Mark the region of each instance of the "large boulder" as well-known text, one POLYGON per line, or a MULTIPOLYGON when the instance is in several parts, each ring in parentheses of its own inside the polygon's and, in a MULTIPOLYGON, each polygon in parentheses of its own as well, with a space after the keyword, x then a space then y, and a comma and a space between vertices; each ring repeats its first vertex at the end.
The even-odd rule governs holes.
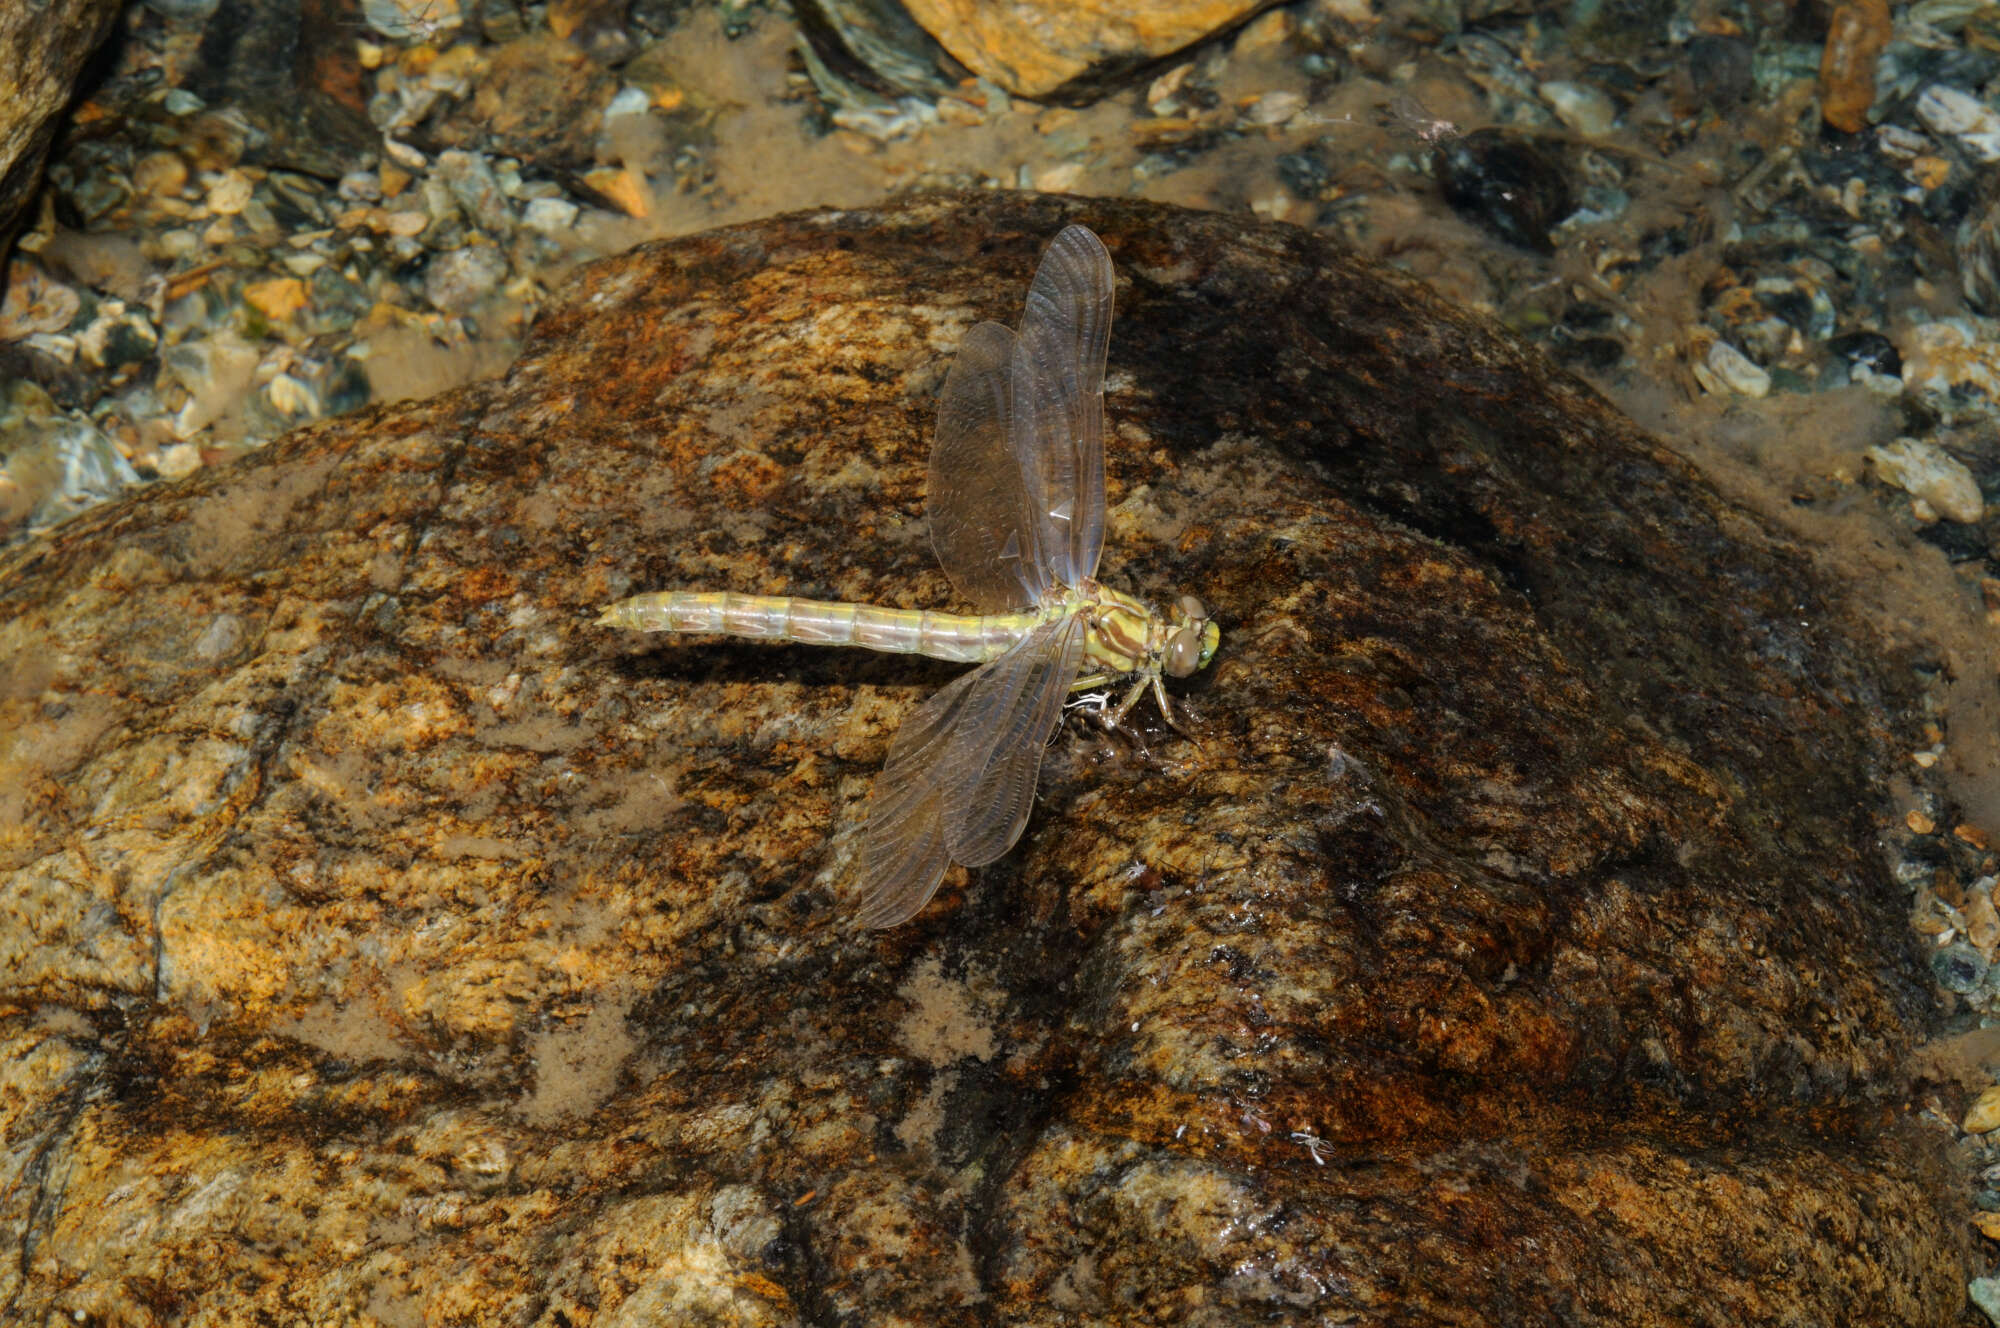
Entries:
POLYGON ((1906 1117, 1900 1060, 1935 1017, 1877 836, 1904 741, 1909 684, 1800 553, 1583 388, 1486 324, 1302 231, 1140 204, 979 195, 791 217, 644 247, 580 272, 505 379, 303 430, 246 461, 95 510, 0 561, 0 1224, 0 1303, 22 1321, 838 1324, 1055 1323, 1950 1324, 1964 1301, 1958 1196, 1932 1136, 1906 1117), (683 585, 949 608, 920 517, 934 395, 958 338, 980 317, 1014 318, 1041 245, 1070 219, 1104 235, 1120 277, 1110 356, 1108 581, 1153 598, 1196 593, 1224 625, 1221 656, 1182 693, 1194 742, 1151 724, 1144 751, 1075 725, 1054 743, 1024 841, 885 934, 846 926, 859 811, 897 723, 954 668, 857 652, 614 634, 591 626, 598 605, 630 591, 683 585))
MULTIPOLYGON (((16 0, 0 0, 0 264, 4 259, 41 182, 42 167, 81 74, 111 28, 121 7, 115 0, 68 0, 55 4, 16 0)), ((0 283, 4 283, 4 268, 0 266, 0 283)))

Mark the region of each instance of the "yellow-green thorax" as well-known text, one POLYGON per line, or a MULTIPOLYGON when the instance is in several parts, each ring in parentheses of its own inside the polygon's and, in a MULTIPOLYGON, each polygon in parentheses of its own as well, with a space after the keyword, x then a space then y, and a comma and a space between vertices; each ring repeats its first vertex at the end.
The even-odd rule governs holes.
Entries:
POLYGON ((1081 612, 1086 618, 1085 666, 1110 673, 1158 672, 1184 677, 1208 665, 1219 646, 1219 627, 1208 619, 1198 602, 1184 596, 1164 615, 1142 601, 1092 580, 1066 590, 1056 613, 1081 612))

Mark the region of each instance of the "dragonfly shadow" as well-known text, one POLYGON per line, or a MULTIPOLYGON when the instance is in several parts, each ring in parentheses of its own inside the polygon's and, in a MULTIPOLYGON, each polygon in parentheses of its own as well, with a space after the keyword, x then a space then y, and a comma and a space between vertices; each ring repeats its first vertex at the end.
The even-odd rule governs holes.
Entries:
POLYGON ((726 683, 794 684, 807 687, 846 686, 904 686, 936 689, 962 673, 967 666, 910 655, 884 655, 861 651, 829 651, 821 646, 731 641, 702 645, 680 641, 654 649, 623 655, 612 663, 618 674, 634 680, 671 681, 695 684, 726 683))

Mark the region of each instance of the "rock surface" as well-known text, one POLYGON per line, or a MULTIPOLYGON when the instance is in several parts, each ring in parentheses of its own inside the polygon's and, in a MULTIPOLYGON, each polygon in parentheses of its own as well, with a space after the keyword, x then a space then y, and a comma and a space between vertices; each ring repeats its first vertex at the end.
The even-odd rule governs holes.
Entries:
POLYGON ((1167 3, 1136 5, 1107 0, 1010 0, 998 4, 979 0, 902 0, 910 15, 950 54, 968 68, 1018 97, 1062 99, 1065 86, 1082 83, 1101 87, 1146 65, 1234 27, 1271 5, 1272 0, 1171 0, 1167 3))
POLYGON ((4 258, 40 182, 43 163, 80 74, 113 25, 120 7, 115 0, 82 0, 50 6, 25 0, 0 0, 0 261, 4 258))
POLYGON ((1801 557, 1574 382, 1439 300, 1300 231, 1142 205, 980 195, 788 218, 643 248, 583 271, 505 379, 304 430, 241 463, 93 511, 0 563, 0 1141, 0 1302, 12 1320, 445 1323, 958 1323, 968 1302, 990 1323, 1956 1323, 1965 1285, 1950 1174, 1906 1105, 1897 1062, 1934 1015, 1876 843, 1907 698, 1801 557), (897 723, 952 668, 852 652, 606 635, 594 607, 631 590, 679 585, 948 606, 919 516, 933 400, 953 347, 976 318, 1014 319, 1041 244, 1072 218, 1105 236, 1121 282, 1111 349, 1107 579, 1153 597, 1198 593, 1224 624, 1223 653, 1185 698, 1200 745, 1155 730, 1149 758, 1074 728, 1057 739, 1023 843, 893 932, 859 936, 841 924, 860 804, 897 723))

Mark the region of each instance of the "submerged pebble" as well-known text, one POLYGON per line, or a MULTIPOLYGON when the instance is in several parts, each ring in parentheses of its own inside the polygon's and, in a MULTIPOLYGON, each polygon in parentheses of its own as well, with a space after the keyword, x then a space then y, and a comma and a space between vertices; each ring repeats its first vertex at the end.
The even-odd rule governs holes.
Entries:
POLYGON ((38 264, 17 259, 9 267, 4 295, 0 300, 0 342, 19 340, 41 333, 57 333, 70 326, 83 306, 81 296, 75 289, 55 279, 38 264))
POLYGON ((1961 1126, 1967 1133, 1976 1134, 1988 1133, 2000 1126, 2000 1086, 1986 1088, 1969 1107, 1961 1126))
POLYGON ((1886 444, 1868 448, 1866 455, 1883 481, 1928 504, 1938 514, 1950 520, 1970 524, 1978 523, 1983 513, 1983 501, 1977 480, 1965 465, 1928 440, 1905 436, 1886 444))
POLYGON ((1770 374, 1728 343, 1716 340, 1709 348, 1703 360, 1693 366, 1695 376, 1705 389, 1713 393, 1727 392, 1755 399, 1765 397, 1772 387, 1770 374))
POLYGON ((1931 85, 1918 96, 1914 109, 1918 118, 1935 133, 1956 139, 1982 163, 2000 162, 2000 113, 1977 98, 1954 87, 1943 85, 1931 85))
POLYGON ((1510 243, 1546 254, 1554 251, 1551 231, 1573 208, 1573 200, 1565 173, 1553 158, 1514 134, 1498 130, 1481 130, 1442 145, 1433 166, 1447 203, 1464 217, 1510 243))
POLYGON ((480 243, 433 256, 426 273, 424 287, 426 298, 439 309, 450 314, 462 314, 468 312, 497 287, 507 273, 507 259, 495 245, 480 243))
POLYGON ((1959 942, 1954 942, 1933 952, 1930 960, 1933 973, 1940 986, 1957 994, 1969 993, 1978 988, 1987 976, 1989 966, 1987 960, 1972 946, 1959 942))

